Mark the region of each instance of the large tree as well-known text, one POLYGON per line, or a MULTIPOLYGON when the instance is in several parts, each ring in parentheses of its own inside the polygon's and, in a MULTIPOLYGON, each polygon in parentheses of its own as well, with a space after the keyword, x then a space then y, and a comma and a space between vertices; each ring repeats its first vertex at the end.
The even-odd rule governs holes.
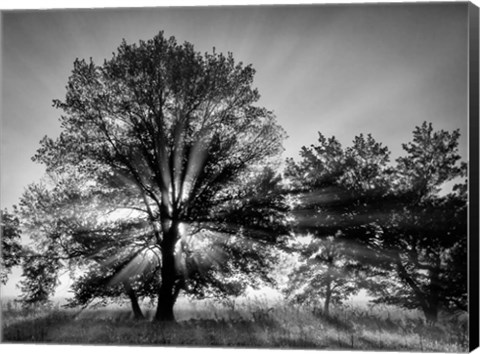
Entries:
POLYGON ((147 215, 156 245, 160 251, 161 283, 158 294, 157 320, 174 320, 173 307, 180 289, 185 288, 185 242, 194 232, 231 234, 255 241, 272 241, 278 232, 272 233, 263 223, 227 223, 233 212, 251 199, 241 199, 248 182, 261 172, 261 165, 270 162, 280 152, 284 133, 276 123, 273 114, 266 109, 255 105, 259 98, 259 92, 252 87, 255 69, 236 62, 232 55, 196 52, 190 43, 178 44, 173 37, 168 39, 160 33, 152 39, 134 44, 122 43, 112 58, 97 66, 93 61, 76 60, 69 80, 65 100, 55 100, 54 105, 65 113, 61 117, 62 131, 58 139, 44 138, 34 160, 45 164, 48 172, 62 173, 73 170, 92 179, 85 185, 86 189, 104 185, 112 178, 124 182, 126 191, 147 215))

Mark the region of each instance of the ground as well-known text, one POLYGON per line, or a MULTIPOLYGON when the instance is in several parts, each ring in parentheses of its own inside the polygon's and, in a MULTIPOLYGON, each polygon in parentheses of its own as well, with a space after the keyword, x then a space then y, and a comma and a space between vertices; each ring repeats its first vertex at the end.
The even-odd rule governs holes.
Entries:
POLYGON ((463 352, 468 350, 467 319, 463 316, 443 316, 435 327, 426 326, 418 313, 385 306, 366 307, 349 304, 336 307, 328 317, 309 308, 286 304, 280 301, 272 303, 262 299, 250 299, 240 302, 218 303, 210 301, 191 301, 183 298, 176 308, 177 323, 155 324, 150 321, 154 312, 154 306, 147 304, 142 304, 148 319, 139 321, 133 320, 127 305, 117 305, 104 308, 66 309, 57 304, 48 309, 22 309, 19 304, 10 300, 2 302, 2 341, 12 343, 110 344, 121 345, 153 345, 244 347, 297 348, 354 350, 463 352))

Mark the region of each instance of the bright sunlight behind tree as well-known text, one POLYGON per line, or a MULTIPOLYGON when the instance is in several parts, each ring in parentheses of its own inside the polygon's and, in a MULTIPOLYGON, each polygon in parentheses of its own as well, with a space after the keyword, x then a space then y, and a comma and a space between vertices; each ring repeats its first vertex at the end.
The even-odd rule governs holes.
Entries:
MULTIPOLYGON (((193 261, 200 268, 211 262, 204 256, 219 246, 224 249, 216 255, 207 257, 221 257, 216 262, 229 269, 239 269, 248 257, 241 250, 233 252, 228 243, 228 237, 241 237, 236 245, 268 240, 277 235, 269 232, 270 226, 282 220, 270 218, 268 223, 256 222, 241 228, 237 223, 223 223, 233 211, 249 200, 244 194, 248 194, 249 182, 262 177, 264 168, 282 151, 283 130, 276 124, 273 114, 266 109, 255 105, 260 96, 257 90, 253 88, 254 68, 236 62, 231 54, 207 53, 203 55, 195 51, 190 43, 178 44, 174 38, 165 38, 162 32, 152 39, 134 44, 122 43, 112 58, 99 66, 92 61, 76 60, 69 80, 65 99, 53 103, 65 113, 61 116, 62 134, 56 139, 45 137, 34 160, 45 164, 49 174, 69 174, 73 171, 88 180, 82 193, 108 193, 107 184, 118 188, 116 209, 131 208, 141 212, 147 223, 151 242, 148 246, 159 250, 150 254, 159 262, 160 272, 156 320, 174 320, 173 307, 180 289, 188 289, 188 278, 194 279, 201 274, 187 270, 193 261), (221 241, 202 241, 207 236, 221 241), (198 258, 186 257, 193 253, 199 253, 198 258)), ((206 267, 204 275, 209 278, 211 269, 206 267)))

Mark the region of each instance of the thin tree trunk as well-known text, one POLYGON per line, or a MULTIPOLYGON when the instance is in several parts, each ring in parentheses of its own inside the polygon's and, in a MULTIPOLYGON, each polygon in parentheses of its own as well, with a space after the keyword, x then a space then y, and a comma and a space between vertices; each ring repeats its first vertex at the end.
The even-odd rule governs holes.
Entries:
POLYGON ((437 322, 438 318, 439 308, 439 295, 441 288, 439 276, 441 263, 440 259, 441 258, 437 256, 434 266, 430 271, 430 284, 429 284, 427 300, 428 306, 424 311, 425 316, 428 324, 433 325, 437 322))
POLYGON ((434 325, 438 320, 438 307, 434 306, 429 307, 425 308, 424 307, 423 311, 428 325, 434 325))
POLYGON ((329 314, 329 309, 331 298, 331 292, 332 292, 331 287, 331 283, 330 279, 327 283, 326 288, 326 295, 324 305, 324 315, 328 316, 329 314))
POLYGON ((137 297, 128 280, 123 282, 124 287, 127 294, 131 302, 132 309, 134 316, 135 319, 144 319, 144 316, 139 305, 137 297))
POLYGON ((324 315, 327 316, 329 315, 329 308, 331 299, 332 291, 332 278, 331 274, 332 270, 335 267, 333 266, 334 260, 334 252, 331 247, 327 247, 327 260, 328 268, 326 276, 326 283, 324 309, 324 315))

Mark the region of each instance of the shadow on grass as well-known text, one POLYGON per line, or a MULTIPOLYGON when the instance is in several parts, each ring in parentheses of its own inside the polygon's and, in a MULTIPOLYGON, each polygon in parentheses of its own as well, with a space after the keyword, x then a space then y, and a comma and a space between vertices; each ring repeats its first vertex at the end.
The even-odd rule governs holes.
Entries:
POLYGON ((56 311, 52 313, 47 314, 31 319, 20 319, 7 326, 2 328, 2 342, 51 342, 49 334, 51 333, 54 328, 63 326, 73 320, 73 315, 67 312, 56 311))
POLYGON ((22 318, 21 314, 10 313, 8 324, 3 323, 3 342, 76 344, 181 346, 202 347, 286 348, 309 349, 378 350, 416 351, 420 350, 461 352, 469 341, 459 340, 462 329, 458 334, 453 329, 450 322, 445 322, 444 328, 430 328, 422 325, 419 321, 406 318, 391 319, 367 313, 339 311, 330 316, 315 314, 307 310, 282 306, 277 308, 252 309, 248 311, 223 313, 219 310, 212 314, 214 318, 192 318, 172 323, 156 323, 149 320, 132 320, 130 311, 122 310, 89 310, 81 313, 70 311, 55 311, 22 318))

